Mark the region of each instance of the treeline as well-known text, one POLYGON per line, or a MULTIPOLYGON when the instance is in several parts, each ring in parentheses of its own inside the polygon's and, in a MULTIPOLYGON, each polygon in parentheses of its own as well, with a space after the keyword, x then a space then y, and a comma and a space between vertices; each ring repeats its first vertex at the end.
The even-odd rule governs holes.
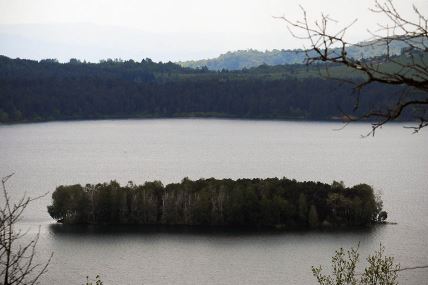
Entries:
POLYGON ((185 178, 179 183, 172 183, 165 186, 159 181, 147 182, 143 185, 134 185, 131 181, 125 186, 121 186, 116 182, 82 186, 80 185, 58 186, 52 195, 52 205, 48 206, 48 211, 52 218, 66 224, 122 224, 169 225, 239 226, 290 228, 302 227, 306 228, 329 227, 366 226, 380 219, 386 218, 386 212, 382 212, 382 202, 369 185, 361 184, 346 188, 342 183, 334 182, 330 185, 318 182, 299 182, 285 178, 251 179, 201 179, 194 181, 185 178))
MULTIPOLYGON (((0 122, 12 122, 81 119, 155 117, 207 116, 245 118, 328 120, 340 118, 343 113, 353 114, 357 94, 353 93, 351 86, 335 80, 327 80, 320 77, 315 67, 308 71, 305 66, 297 65, 269 67, 264 65, 250 70, 213 72, 206 69, 195 69, 185 68, 173 63, 155 63, 148 59, 138 62, 133 61, 109 60, 95 64, 73 60, 65 64, 52 60, 35 61, 9 58, 0 56, 0 122)), ((373 84, 361 91, 358 112, 362 113, 396 103, 400 93, 400 87, 373 84)), ((410 119, 409 115, 404 114, 402 119, 410 119)), ((339 74, 348 74, 342 68, 339 74)))

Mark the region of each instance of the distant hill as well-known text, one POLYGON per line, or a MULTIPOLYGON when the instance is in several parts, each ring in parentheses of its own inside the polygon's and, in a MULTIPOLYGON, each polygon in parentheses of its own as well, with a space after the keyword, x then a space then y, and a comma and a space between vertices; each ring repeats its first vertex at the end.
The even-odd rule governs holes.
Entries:
MULTIPOLYGON (((201 68, 205 66, 210 70, 220 70, 224 69, 231 70, 240 70, 246 68, 256 67, 262 65, 273 65, 296 64, 300 64, 304 63, 305 57, 305 51, 300 49, 290 50, 284 50, 260 51, 252 49, 240 50, 223 54, 215 58, 192 61, 178 62, 182 67, 201 68)), ((377 57, 386 54, 386 45, 382 42, 367 42, 352 46, 348 48, 348 55, 351 57, 356 59, 377 57)), ((399 55, 406 46, 402 41, 394 41, 393 39, 389 47, 391 55, 399 55)))

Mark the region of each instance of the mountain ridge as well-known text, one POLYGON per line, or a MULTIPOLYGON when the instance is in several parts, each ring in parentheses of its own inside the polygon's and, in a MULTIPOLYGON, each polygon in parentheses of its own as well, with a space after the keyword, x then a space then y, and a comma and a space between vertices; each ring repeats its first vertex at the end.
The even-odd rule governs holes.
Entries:
MULTIPOLYGON (((201 68, 205 66, 210 70, 220 70, 224 69, 229 70, 240 70, 264 65, 304 64, 306 57, 306 51, 302 49, 277 49, 261 51, 253 49, 230 51, 213 58, 197 60, 184 61, 176 62, 184 67, 197 68, 201 68)), ((383 40, 378 40, 376 41, 369 41, 350 46, 347 48, 347 52, 350 57, 355 59, 370 58, 386 55, 387 47, 383 40)), ((403 49, 409 47, 402 41, 392 39, 389 45, 389 51, 390 55, 400 55, 403 49)), ((340 51, 340 48, 336 48, 331 51, 335 53, 340 51)))

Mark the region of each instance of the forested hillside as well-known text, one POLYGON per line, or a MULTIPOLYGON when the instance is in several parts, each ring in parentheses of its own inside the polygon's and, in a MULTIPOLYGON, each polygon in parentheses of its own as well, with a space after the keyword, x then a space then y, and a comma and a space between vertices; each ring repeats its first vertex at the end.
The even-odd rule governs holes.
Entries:
MULTIPOLYGON (((111 118, 207 116, 243 118, 294 119, 323 120, 338 119, 345 112, 356 115, 353 111, 356 95, 351 86, 341 81, 325 79, 319 72, 325 66, 313 66, 309 68, 304 65, 265 66, 239 71, 210 71, 205 68, 201 69, 184 68, 174 63, 154 63, 149 58, 141 62, 114 60, 103 61, 97 64, 81 62, 75 59, 65 64, 52 60, 35 61, 9 58, 2 56, 0 60, 0 122, 111 118)), ((373 84, 362 90, 358 111, 360 114, 376 107, 395 103, 400 93, 400 87, 373 84)), ((339 66, 330 66, 330 74, 357 79, 359 75, 339 66)))
MULTIPOLYGON (((225 53, 215 58, 189 61, 180 62, 178 63, 184 67, 201 68, 205 66, 211 70, 220 70, 224 69, 231 70, 239 70, 246 68, 256 67, 264 64, 269 65, 299 64, 303 64, 307 56, 304 50, 299 49, 291 50, 283 50, 260 51, 252 49, 247 50, 241 50, 225 53)), ((358 45, 350 46, 347 50, 348 55, 352 58, 356 59, 371 58, 386 55, 387 49, 384 43, 369 42, 371 43, 361 43, 358 45)), ((407 46, 401 41, 396 41, 392 40, 390 44, 389 49, 390 55, 399 55, 407 46)), ((333 52, 339 52, 339 50, 333 50, 333 52)))

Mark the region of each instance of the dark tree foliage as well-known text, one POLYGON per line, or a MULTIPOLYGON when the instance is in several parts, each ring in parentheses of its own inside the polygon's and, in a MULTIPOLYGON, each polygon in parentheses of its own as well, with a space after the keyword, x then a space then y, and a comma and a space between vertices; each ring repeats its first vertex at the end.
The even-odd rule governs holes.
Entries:
POLYGON ((159 181, 147 182, 143 185, 135 185, 131 182, 122 187, 116 182, 82 186, 81 185, 59 186, 52 195, 52 205, 48 206, 48 212, 55 219, 66 224, 142 224, 228 226, 277 227, 291 228, 296 227, 363 226, 376 222, 381 211, 382 204, 369 185, 360 184, 350 188, 317 182, 299 182, 285 178, 249 179, 201 179, 194 181, 185 178, 179 183, 173 183, 165 186, 159 181))
MULTIPOLYGON (((356 95, 352 93, 352 88, 345 83, 321 78, 315 69, 306 72, 306 67, 300 65, 278 66, 261 66, 257 68, 239 71, 226 71, 216 72, 205 69, 196 69, 184 68, 172 63, 154 63, 149 58, 141 62, 113 60, 103 61, 97 64, 91 63, 83 63, 74 59, 65 64, 52 60, 35 61, 9 58, 0 55, 0 122, 112 118, 153 117, 209 116, 222 117, 327 120, 340 118, 344 112, 352 113, 356 95)), ((358 111, 362 113, 379 105, 384 106, 395 102, 393 94, 399 95, 401 90, 399 86, 384 86, 380 84, 373 84, 362 92, 358 111)), ((348 74, 345 76, 358 76, 344 71, 337 70, 338 74, 348 74)), ((406 113, 401 117, 406 120, 406 113)))

